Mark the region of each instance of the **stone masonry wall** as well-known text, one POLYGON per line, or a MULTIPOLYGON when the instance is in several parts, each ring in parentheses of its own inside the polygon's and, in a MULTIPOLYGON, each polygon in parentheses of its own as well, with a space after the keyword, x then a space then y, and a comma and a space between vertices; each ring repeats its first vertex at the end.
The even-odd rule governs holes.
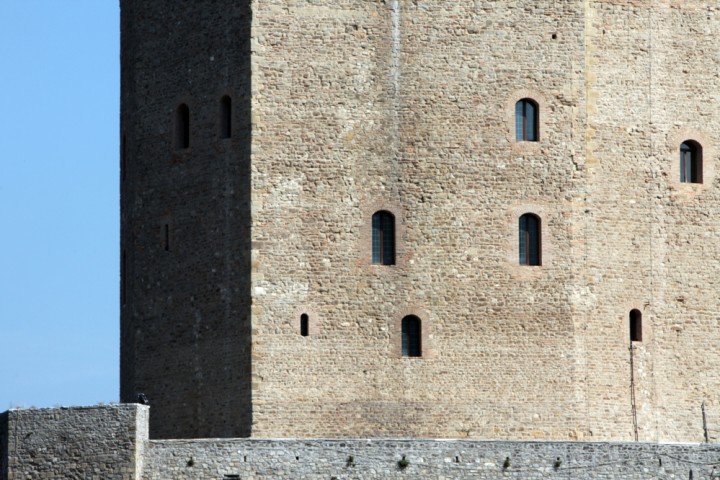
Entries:
POLYGON ((150 429, 153 438, 226 437, 404 437, 550 440, 701 441, 720 432, 720 298, 716 292, 720 277, 720 182, 715 173, 719 149, 720 7, 712 0, 279 0, 122 1, 122 278, 121 401, 130 402, 142 391, 154 406, 150 429), (371 264, 370 217, 378 210, 390 211, 396 219, 396 265, 371 264), (518 218, 526 212, 539 216, 542 229, 542 265, 518 265, 518 218), (540 113, 539 142, 515 141, 514 104, 525 97, 538 102, 540 113), (684 140, 694 141, 703 148, 703 183, 679 182, 679 147, 684 140), (400 356, 400 323, 407 314, 421 318, 422 357, 400 356), (175 146, 176 109, 182 103, 190 109, 190 147, 175 146), (232 138, 219 135, 219 100, 226 94, 233 100, 232 138), (642 311, 643 342, 629 342, 630 310, 642 311), (309 336, 299 335, 302 314, 309 316, 309 336))
POLYGON ((121 252, 121 402, 134 402, 138 393, 145 394, 154 408, 149 426, 153 438, 240 437, 250 434, 252 408, 250 404, 250 152, 250 16, 249 1, 122 0, 121 5, 122 63, 121 94, 121 252), (180 148, 175 139, 177 108, 183 103, 189 110, 189 148, 180 148), (221 135, 219 121, 221 98, 230 97, 232 110, 229 139, 221 135))
POLYGON ((275 437, 409 436, 502 439, 703 440, 703 404, 713 436, 720 407, 719 341, 720 185, 715 175, 720 127, 718 111, 720 10, 715 1, 641 0, 566 1, 271 1, 253 2, 253 435, 275 437), (392 211, 398 224, 396 266, 370 265, 369 218, 377 210, 392 211), (525 211, 541 216, 543 261, 538 268, 517 265, 517 219, 525 211), (525 96, 540 104, 540 141, 515 142, 512 106, 525 96), (398 323, 408 313, 420 317, 423 327, 423 358, 400 358, 398 323), (680 183, 679 145, 686 140, 697 141, 703 148, 703 183, 680 183), (631 309, 643 312, 643 341, 630 344, 628 322, 631 309), (299 336, 298 317, 307 312, 316 329, 307 337, 299 336))
POLYGON ((324 480, 375 479, 470 479, 479 480, 502 479, 533 480, 634 480, 679 479, 709 480, 720 477, 720 448, 714 445, 663 445, 635 443, 529 442, 442 441, 423 440, 248 440, 151 441, 148 446, 143 480, 155 480, 171 478, 176 480, 250 478, 255 480, 299 478, 324 480), (403 471, 398 464, 404 457, 408 463, 403 471))
POLYGON ((582 438, 587 430, 576 336, 573 302, 583 231, 577 228, 584 198, 584 1, 301 1, 271 0, 253 2, 253 437, 419 437, 543 439, 582 438), (372 265, 370 258, 371 215, 381 209, 395 214, 398 244, 396 265, 372 265), (544 227, 542 267, 518 266, 517 219, 527 211, 540 216, 544 227), (527 96, 537 100, 541 111, 540 142, 516 142, 514 130, 514 103, 527 96), (399 324, 410 313, 422 321, 423 357, 401 358, 399 324), (299 336, 298 317, 306 312, 317 329, 307 337, 299 336))
POLYGON ((584 385, 587 390, 588 438, 633 439, 634 431, 630 397, 634 388, 639 439, 649 441, 703 441, 702 406, 704 402, 711 435, 718 431, 720 378, 718 349, 720 300, 716 286, 720 278, 720 223, 720 183, 715 175, 720 139, 718 104, 720 57, 720 5, 716 2, 662 1, 593 1, 588 3, 586 41, 587 129, 586 133, 587 187, 583 224, 584 252, 577 269, 585 282, 577 303, 578 340, 584 345, 584 385), (698 142, 703 148, 703 183, 680 183, 679 147, 686 139, 698 142), (643 341, 633 343, 634 387, 631 383, 628 318, 631 309, 643 312, 643 341))
POLYGON ((0 451, 9 452, 9 464, 0 462, 0 480, 55 479, 100 480, 173 480, 292 479, 430 479, 603 480, 633 480, 676 479, 711 480, 720 478, 720 447, 716 444, 667 445, 643 443, 530 442, 408 439, 220 439, 148 440, 148 407, 136 405, 20 410, 9 411, 0 415, 0 451))
POLYGON ((91 407, 15 410, 5 412, 0 419, 0 453, 0 457, 7 460, 0 460, 0 480, 51 479, 86 479, 139 480, 139 472, 142 465, 142 448, 148 437, 148 407, 132 404, 91 407))
POLYGON ((8 430, 8 412, 0 413, 0 480, 8 480, 8 430))

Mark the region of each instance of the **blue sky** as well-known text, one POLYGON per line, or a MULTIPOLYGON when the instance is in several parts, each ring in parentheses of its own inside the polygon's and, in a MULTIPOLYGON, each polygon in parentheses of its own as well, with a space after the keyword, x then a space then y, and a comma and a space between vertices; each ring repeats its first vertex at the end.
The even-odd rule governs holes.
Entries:
POLYGON ((13 407, 76 405, 118 401, 119 385, 119 259, 118 125, 119 119, 119 0, 0 0, 0 412, 13 407))

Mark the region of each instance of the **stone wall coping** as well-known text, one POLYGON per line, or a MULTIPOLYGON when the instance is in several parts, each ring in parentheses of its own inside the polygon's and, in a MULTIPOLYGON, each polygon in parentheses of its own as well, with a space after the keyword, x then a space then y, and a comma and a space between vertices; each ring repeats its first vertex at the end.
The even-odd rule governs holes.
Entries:
POLYGON ((585 441, 551 440, 509 440, 455 439, 411 438, 345 438, 341 439, 335 438, 205 438, 201 439, 149 439, 149 445, 170 445, 174 444, 183 445, 196 443, 200 444, 215 443, 281 443, 285 444, 300 443, 310 444, 315 443, 344 443, 353 444, 364 443, 369 444, 392 443, 412 443, 416 444, 429 443, 454 443, 472 445, 530 445, 534 444, 541 445, 604 446, 643 447, 655 447, 659 446, 676 447, 693 447, 706 446, 710 449, 720 450, 720 444, 714 443, 684 443, 608 441, 589 442, 585 441))
POLYGON ((149 406, 132 403, 119 403, 115 404, 98 405, 80 406, 65 406, 43 407, 14 407, 5 411, 0 413, 1 414, 21 412, 26 412, 30 413, 33 412, 56 411, 74 411, 91 410, 114 409, 131 410, 135 408, 149 408, 149 406))

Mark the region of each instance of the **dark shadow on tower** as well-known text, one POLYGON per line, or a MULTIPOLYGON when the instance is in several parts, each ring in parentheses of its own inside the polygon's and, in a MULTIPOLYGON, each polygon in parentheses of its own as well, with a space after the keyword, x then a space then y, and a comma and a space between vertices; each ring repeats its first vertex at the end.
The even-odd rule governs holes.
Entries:
POLYGON ((251 213, 250 209, 251 97, 250 37, 251 15, 250 1, 177 2, 173 0, 121 0, 121 360, 121 402, 135 402, 139 393, 146 394, 151 409, 150 434, 152 438, 246 437, 251 434, 252 414, 250 381, 251 341, 251 213), (178 106, 187 105, 188 141, 177 145, 178 106), (231 99, 230 126, 228 132, 226 99, 231 99))

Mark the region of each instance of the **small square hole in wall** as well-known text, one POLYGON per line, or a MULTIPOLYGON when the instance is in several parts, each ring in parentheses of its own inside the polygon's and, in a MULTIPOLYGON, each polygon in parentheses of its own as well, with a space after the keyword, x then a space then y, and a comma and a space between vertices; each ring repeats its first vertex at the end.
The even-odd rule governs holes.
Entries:
POLYGON ((551 36, 552 39, 555 40, 558 38, 558 34, 557 33, 553 33, 551 36))

